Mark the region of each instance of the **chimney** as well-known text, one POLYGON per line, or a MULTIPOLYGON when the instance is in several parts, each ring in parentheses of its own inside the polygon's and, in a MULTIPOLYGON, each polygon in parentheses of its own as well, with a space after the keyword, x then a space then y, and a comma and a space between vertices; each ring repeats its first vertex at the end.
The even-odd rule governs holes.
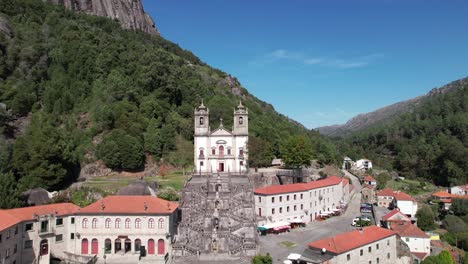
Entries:
POLYGON ((147 204, 148 203, 144 202, 144 211, 146 212, 148 208, 147 204))
POLYGON ((104 211, 105 207, 104 203, 103 202, 102 200, 101 203, 101 211, 104 211))

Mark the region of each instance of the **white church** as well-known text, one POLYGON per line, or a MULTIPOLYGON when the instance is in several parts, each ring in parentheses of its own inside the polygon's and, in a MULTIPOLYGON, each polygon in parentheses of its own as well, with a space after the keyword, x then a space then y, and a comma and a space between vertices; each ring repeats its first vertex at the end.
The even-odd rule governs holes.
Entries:
POLYGON ((247 149, 248 135, 248 109, 240 102, 234 111, 234 118, 232 131, 229 131, 223 126, 222 119, 218 128, 212 131, 209 123, 209 110, 203 103, 195 109, 195 112, 194 157, 196 173, 200 174, 229 172, 234 173, 245 173, 247 169, 248 153, 247 149))

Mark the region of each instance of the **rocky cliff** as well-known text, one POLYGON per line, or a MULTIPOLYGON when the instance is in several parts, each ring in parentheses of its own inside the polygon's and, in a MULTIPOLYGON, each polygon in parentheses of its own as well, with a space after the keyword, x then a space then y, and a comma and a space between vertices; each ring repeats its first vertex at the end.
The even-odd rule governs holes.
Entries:
POLYGON ((141 0, 46 0, 46 1, 57 4, 62 4, 68 9, 76 11, 80 11, 99 16, 108 17, 113 19, 117 19, 122 26, 124 28, 132 30, 138 30, 152 34, 160 35, 152 18, 144 11, 141 0))
POLYGON ((464 78, 450 83, 439 88, 434 88, 425 95, 396 103, 376 110, 372 112, 357 115, 349 120, 345 124, 326 126, 317 128, 320 133, 329 136, 342 136, 352 132, 359 131, 371 127, 371 126, 387 122, 392 120, 401 114, 409 112, 419 105, 425 98, 432 97, 447 93, 459 89, 468 83, 468 78, 464 78))

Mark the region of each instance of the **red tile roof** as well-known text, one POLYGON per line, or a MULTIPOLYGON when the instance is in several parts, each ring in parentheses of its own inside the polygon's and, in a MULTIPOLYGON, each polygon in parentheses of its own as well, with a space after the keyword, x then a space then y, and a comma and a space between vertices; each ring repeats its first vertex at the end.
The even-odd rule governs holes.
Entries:
POLYGON ((347 178, 343 178, 342 181, 343 186, 347 186, 345 185, 349 184, 349 179, 347 178))
POLYGON ((394 194, 394 199, 398 201, 415 201, 413 197, 401 191, 395 191, 394 194))
POLYGON ((178 208, 178 203, 167 201, 163 199, 151 196, 108 196, 83 208, 76 213, 81 214, 169 214, 173 212, 178 208))
POLYGON ((468 199, 468 195, 457 195, 449 193, 446 191, 439 191, 432 194, 433 197, 436 197, 441 199, 446 198, 453 198, 464 199, 468 199))
POLYGON ((361 187, 369 189, 373 189, 376 187, 373 185, 365 184, 361 187))
POLYGON ((392 196, 393 198, 394 194, 394 190, 393 190, 389 188, 385 188, 383 189, 378 192, 377 191, 377 196, 392 196))
POLYGON ((402 221, 400 220, 409 221, 411 222, 411 219, 406 215, 400 212, 398 208, 394 209, 382 217, 382 220, 387 221, 392 221, 392 219, 391 218, 398 214, 399 215, 400 215, 402 219, 397 219, 397 221, 402 221))
POLYGON ((390 226, 392 227, 390 228, 395 231, 402 237, 412 237, 425 238, 429 238, 429 236, 423 231, 414 225, 409 222, 401 222, 390 226))
POLYGON ((364 177, 364 181, 371 181, 376 182, 376 179, 374 178, 370 175, 367 175, 364 177))
POLYGON ((7 228, 23 221, 33 220, 35 215, 39 215, 54 214, 58 216, 69 215, 75 213, 80 207, 75 205, 71 203, 60 203, 56 204, 52 204, 19 208, 4 210, 0 210, 0 230, 7 228))
POLYGON ((323 187, 335 185, 339 184, 343 180, 336 176, 330 176, 330 177, 323 179, 306 183, 298 183, 294 184, 278 185, 268 186, 260 188, 255 189, 254 192, 256 194, 269 195, 287 193, 301 192, 310 190, 323 187))
POLYGON ((421 252, 412 252, 410 253, 419 259, 419 260, 423 260, 428 254, 429 253, 421 252))
POLYGON ((396 234, 396 232, 388 229, 375 226, 370 226, 362 229, 361 231, 357 230, 352 230, 354 231, 339 234, 333 237, 330 237, 312 242, 308 244, 309 247, 315 249, 325 249, 330 252, 337 254, 340 254, 359 247, 378 241, 396 234))

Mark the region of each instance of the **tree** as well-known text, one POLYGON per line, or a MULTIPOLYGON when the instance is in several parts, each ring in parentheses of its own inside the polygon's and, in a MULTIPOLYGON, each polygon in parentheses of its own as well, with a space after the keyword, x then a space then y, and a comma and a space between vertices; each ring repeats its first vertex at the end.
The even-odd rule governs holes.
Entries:
POLYGON ((102 159, 106 166, 115 170, 137 170, 142 168, 144 163, 144 153, 140 141, 134 137, 127 135, 125 131, 118 129, 116 129, 103 139, 103 140, 97 147, 97 154, 98 158, 102 159))
POLYGON ((258 255, 254 256, 251 262, 251 264, 272 264, 273 262, 273 260, 269 253, 265 254, 267 255, 258 255))
POLYGON ((377 189, 379 190, 385 188, 386 185, 389 180, 391 180, 391 177, 389 173, 385 172, 381 173, 377 176, 377 189))
POLYGON ((164 199, 170 201, 178 201, 180 197, 178 193, 173 187, 167 186, 165 187, 163 187, 159 192, 157 196, 162 199, 164 199))
POLYGON ((192 143, 182 138, 182 136, 177 136, 176 139, 176 150, 170 153, 168 158, 169 162, 175 166, 176 166, 183 169, 183 175, 185 175, 185 169, 189 166, 193 165, 193 159, 194 155, 193 151, 193 147, 192 143))
POLYGON ((448 251, 444 250, 439 254, 435 256, 431 256, 427 257, 423 260, 422 264, 455 264, 451 255, 448 251))
POLYGON ((416 214, 416 216, 418 220, 418 227, 425 231, 432 230, 436 228, 434 221, 435 217, 433 212, 429 206, 423 205, 418 210, 416 214))
POLYGON ((263 167, 270 166, 272 161, 274 157, 271 144, 267 141, 260 138, 254 136, 250 136, 248 141, 249 159, 249 165, 252 167, 263 167))
POLYGON ((453 212, 455 215, 460 216, 468 215, 468 199, 452 199, 452 204, 450 208, 453 212))
POLYGON ((18 192, 17 183, 16 179, 15 178, 12 173, 1 173, 0 171, 0 208, 2 209, 6 209, 18 207, 21 205, 18 192))
POLYGON ((281 150, 281 154, 286 167, 293 168, 299 168, 303 166, 309 166, 311 162, 312 158, 313 151, 312 150, 312 146, 310 141, 307 137, 303 136, 292 136, 284 143, 281 150))
MULTIPOLYGON (((452 215, 447 215, 443 221, 443 226, 450 232, 456 234, 462 232, 466 230, 466 225, 462 219, 456 216, 452 215)), ((418 225, 419 223, 419 218, 418 220, 418 225)))

